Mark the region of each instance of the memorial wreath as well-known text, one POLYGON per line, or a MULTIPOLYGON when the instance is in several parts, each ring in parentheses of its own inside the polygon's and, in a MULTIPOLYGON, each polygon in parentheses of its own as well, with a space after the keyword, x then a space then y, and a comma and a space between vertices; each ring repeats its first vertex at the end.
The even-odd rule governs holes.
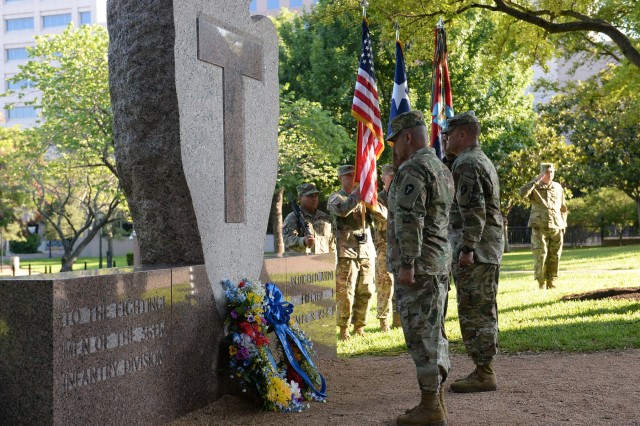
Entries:
POLYGON ((313 344, 291 316, 293 312, 293 305, 283 299, 283 295, 275 284, 269 282, 263 286, 259 281, 255 283, 245 279, 236 285, 228 280, 223 282, 227 299, 229 312, 225 322, 228 331, 227 340, 230 362, 231 378, 238 379, 243 387, 243 392, 255 390, 261 399, 265 409, 272 411, 300 411, 310 405, 304 402, 314 400, 324 402, 326 386, 324 378, 318 371, 311 358, 314 354, 313 344), (269 338, 270 332, 276 336, 273 342, 269 338))

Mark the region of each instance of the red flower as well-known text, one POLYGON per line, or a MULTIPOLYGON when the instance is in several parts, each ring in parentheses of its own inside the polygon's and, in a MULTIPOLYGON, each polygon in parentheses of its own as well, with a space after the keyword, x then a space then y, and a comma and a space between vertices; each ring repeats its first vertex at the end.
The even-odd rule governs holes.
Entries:
POLYGON ((288 380, 289 381, 293 380, 294 381, 298 384, 301 389, 303 386, 303 380, 301 376, 297 373, 295 371, 289 364, 287 367, 287 371, 286 376, 288 380))
POLYGON ((244 281, 241 281, 238 286, 240 288, 244 287, 245 285, 244 281))
POLYGON ((252 338, 254 337, 255 333, 254 329, 252 327, 248 322, 245 321, 241 323, 240 322, 239 326, 242 332, 252 338))
POLYGON ((256 338, 256 345, 259 346, 267 345, 269 344, 269 340, 267 337, 260 335, 259 334, 256 338))

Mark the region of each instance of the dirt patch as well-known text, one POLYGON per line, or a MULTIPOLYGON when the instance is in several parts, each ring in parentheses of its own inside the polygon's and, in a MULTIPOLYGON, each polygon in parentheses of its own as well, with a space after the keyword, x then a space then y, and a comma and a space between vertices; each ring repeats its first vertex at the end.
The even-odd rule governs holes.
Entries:
MULTIPOLYGON (((549 353, 498 356, 495 363, 499 387, 498 391, 476 394, 445 393, 449 414, 449 425, 527 425, 640 425, 640 389, 639 382, 640 350, 579 354, 549 353)), ((262 412, 246 400, 228 395, 213 404, 174 422, 172 426, 201 425, 240 425, 279 426, 284 424, 311 425, 394 425, 397 416, 417 403, 419 393, 415 376, 415 366, 407 355, 392 357, 369 357, 318 361, 319 365, 327 380, 329 396, 325 404, 313 403, 311 408, 301 413, 282 414, 262 412)), ((467 356, 454 354, 451 358, 452 367, 447 384, 471 371, 474 366, 467 356)))
POLYGON ((570 295, 562 297, 562 300, 567 301, 572 301, 597 300, 606 298, 619 299, 628 299, 640 301, 640 287, 634 287, 632 288, 617 288, 597 290, 589 292, 570 295))

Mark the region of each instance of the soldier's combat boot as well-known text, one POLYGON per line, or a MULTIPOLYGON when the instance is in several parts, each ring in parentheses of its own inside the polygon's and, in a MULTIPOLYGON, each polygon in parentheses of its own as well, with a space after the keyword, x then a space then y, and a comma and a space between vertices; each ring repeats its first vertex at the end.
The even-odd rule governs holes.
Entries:
POLYGON ((340 330, 339 339, 343 341, 347 341, 351 339, 351 337, 348 330, 348 327, 342 327, 341 325, 340 330))
POLYGON ((554 280, 552 279, 548 279, 546 282, 546 288, 549 289, 553 289, 557 287, 554 284, 554 280))
POLYGON ((393 320, 392 327, 394 328, 398 327, 402 327, 401 318, 399 313, 397 312, 393 312, 393 320))
POLYGON ((364 326, 356 326, 358 327, 354 327, 354 334, 358 336, 366 336, 366 332, 364 330, 364 326))
POLYGON ((544 280, 540 280, 538 281, 539 287, 539 289, 544 289, 545 287, 545 282, 544 280))
POLYGON ((478 392, 495 391, 497 388, 497 382, 495 374, 491 363, 483 365, 477 365, 475 370, 465 378, 458 379, 451 384, 450 389, 455 392, 462 393, 478 392))
POLYGON ((448 415, 447 409, 444 398, 444 388, 442 384, 439 393, 439 401, 443 411, 444 411, 445 417, 448 415))
POLYGON ((422 395, 420 403, 417 407, 413 408, 397 418, 397 424, 401 426, 415 426, 419 425, 438 426, 447 426, 447 416, 443 406, 444 402, 443 389, 440 389, 440 392, 434 392, 422 391, 422 395))
POLYGON ((386 319, 380 319, 380 328, 383 333, 389 332, 390 329, 388 324, 388 320, 386 319))

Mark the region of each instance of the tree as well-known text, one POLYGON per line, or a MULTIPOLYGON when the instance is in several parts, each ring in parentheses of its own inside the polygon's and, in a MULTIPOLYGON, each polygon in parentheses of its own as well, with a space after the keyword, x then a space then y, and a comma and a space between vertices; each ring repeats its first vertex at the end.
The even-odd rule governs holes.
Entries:
POLYGON ((29 201, 28 206, 50 227, 49 234, 54 233, 60 241, 64 251, 61 271, 71 270, 74 263, 83 250, 104 226, 118 219, 119 207, 123 200, 123 196, 119 188, 117 177, 104 166, 87 165, 78 157, 72 154, 51 153, 49 149, 50 143, 43 140, 40 128, 27 131, 26 142, 10 158, 12 173, 20 179, 28 189, 29 201))
POLYGON ((31 81, 35 92, 19 92, 20 99, 24 99, 24 103, 33 105, 39 110, 41 136, 61 155, 72 154, 87 165, 98 167, 104 166, 117 177, 115 163, 111 105, 108 83, 107 49, 108 45, 108 37, 106 29, 100 26, 90 26, 86 25, 76 30, 71 23, 61 34, 50 36, 36 36, 36 46, 28 48, 29 60, 11 80, 17 82, 24 80, 31 81))
MULTIPOLYGON (((326 13, 328 2, 320 2, 311 13, 301 15, 284 13, 275 20, 280 40, 280 82, 285 85, 285 92, 293 92, 297 97, 317 102, 330 113, 336 122, 345 128, 351 138, 355 141, 356 121, 351 114, 351 109, 361 50, 361 12, 354 11, 329 17, 326 13)), ((375 36, 381 27, 374 21, 370 21, 369 26, 371 32, 374 36, 372 42, 376 50, 375 65, 378 90, 382 117, 389 117, 389 99, 392 91, 395 54, 393 42, 382 42, 375 36)))
MULTIPOLYGON (((513 49, 519 45, 526 46, 530 55, 543 64, 560 45, 566 54, 582 52, 598 56, 607 56, 620 63, 623 58, 635 67, 640 69, 640 53, 637 46, 640 27, 640 9, 637 3, 621 0, 601 0, 596 2, 589 0, 523 0, 519 1, 505 0, 447 0, 431 3, 420 0, 371 0, 370 14, 386 18, 390 27, 396 19, 403 25, 409 24, 415 27, 431 27, 439 17, 444 17, 448 22, 456 19, 471 10, 480 10, 489 11, 497 15, 496 22, 500 22, 500 31, 498 37, 506 41, 499 48, 513 49)), ((332 3, 333 13, 338 13, 343 10, 359 10, 360 0, 337 0, 332 3)))
POLYGON ((9 240, 15 240, 19 241, 23 240, 27 234, 26 224, 22 219, 25 213, 23 208, 28 198, 28 192, 23 183, 11 167, 11 158, 17 151, 24 137, 22 133, 17 127, 9 128, 0 127, 0 233, 2 233, 2 241, 9 240))
POLYGON ((568 219, 570 226, 605 226, 614 225, 619 236, 620 245, 622 245, 622 238, 625 227, 632 226, 637 219, 637 214, 635 202, 628 195, 616 188, 601 188, 582 197, 573 199, 568 202, 568 208, 570 212, 568 219))
POLYGON ((343 127, 335 123, 331 115, 318 104, 302 98, 296 99, 293 92, 285 92, 283 87, 280 104, 279 143, 279 155, 278 176, 271 214, 276 254, 284 251, 281 232, 282 222, 282 206, 284 194, 297 194, 296 186, 306 182, 315 183, 318 189, 326 195, 332 192, 337 182, 337 165, 345 162, 346 157, 350 155, 349 147, 352 143, 343 127))
POLYGON ((40 112, 40 127, 25 132, 13 157, 14 173, 19 174, 30 196, 30 205, 58 235, 64 250, 62 271, 70 270, 74 262, 86 246, 103 227, 117 219, 123 200, 115 164, 111 106, 108 85, 107 49, 108 41, 106 30, 98 26, 84 26, 77 30, 71 24, 59 35, 36 37, 36 46, 29 49, 29 60, 13 78, 13 82, 29 80, 37 92, 23 92, 19 94, 22 103, 34 105, 40 112))

